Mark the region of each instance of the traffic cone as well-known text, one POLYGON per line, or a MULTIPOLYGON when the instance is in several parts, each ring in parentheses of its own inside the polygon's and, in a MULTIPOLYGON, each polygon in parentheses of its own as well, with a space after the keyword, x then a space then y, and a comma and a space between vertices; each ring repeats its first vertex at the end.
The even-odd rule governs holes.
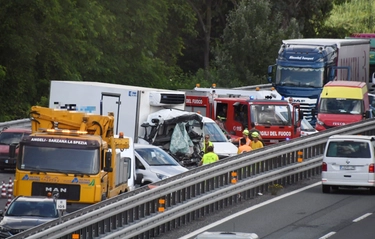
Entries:
POLYGON ((7 210, 12 200, 12 194, 8 194, 8 198, 7 202, 5 206, 5 210, 7 210))
POLYGON ((9 182, 8 187, 7 193, 9 194, 13 194, 13 185, 14 184, 10 183, 9 182))
POLYGON ((7 197, 6 186, 4 181, 3 180, 2 185, 1 198, 6 198, 7 197))
POLYGON ((10 176, 9 180, 9 184, 12 188, 13 186, 13 182, 10 176))

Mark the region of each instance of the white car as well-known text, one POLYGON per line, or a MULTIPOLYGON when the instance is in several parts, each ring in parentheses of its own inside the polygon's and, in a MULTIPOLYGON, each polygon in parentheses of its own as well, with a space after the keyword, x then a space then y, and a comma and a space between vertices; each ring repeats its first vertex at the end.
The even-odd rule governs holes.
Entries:
POLYGON ((210 232, 207 231, 197 235, 198 236, 194 239, 221 239, 219 238, 228 239, 259 239, 259 237, 257 234, 253 233, 235 232, 210 232))
POLYGON ((304 117, 301 121, 301 136, 306 136, 312 134, 314 134, 318 132, 304 117))
POLYGON ((165 151, 157 146, 141 144, 134 144, 135 154, 136 174, 143 174, 143 180, 142 185, 153 183, 167 178, 184 172, 188 171, 188 169, 182 166, 170 155, 165 151))

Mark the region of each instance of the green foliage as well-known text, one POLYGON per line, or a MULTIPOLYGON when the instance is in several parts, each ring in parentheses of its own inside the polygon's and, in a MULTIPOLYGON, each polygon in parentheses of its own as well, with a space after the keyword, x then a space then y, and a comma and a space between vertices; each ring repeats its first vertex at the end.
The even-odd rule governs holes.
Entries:
POLYGON ((335 5, 332 14, 325 24, 326 27, 343 29, 345 35, 341 37, 347 36, 352 33, 375 33, 375 19, 374 15, 375 9, 375 2, 371 0, 352 0, 343 3, 340 5, 335 5))
POLYGON ((270 1, 245 0, 240 3, 237 9, 233 11, 229 14, 227 27, 225 28, 223 36, 223 43, 221 47, 216 48, 215 53, 216 53, 215 64, 218 69, 220 84, 225 85, 233 81, 241 82, 241 85, 249 85, 266 83, 266 74, 268 65, 273 64, 282 39, 289 38, 294 38, 299 36, 298 27, 294 19, 292 20, 285 29, 281 28, 282 22, 282 18, 281 14, 274 14, 271 10, 270 1))

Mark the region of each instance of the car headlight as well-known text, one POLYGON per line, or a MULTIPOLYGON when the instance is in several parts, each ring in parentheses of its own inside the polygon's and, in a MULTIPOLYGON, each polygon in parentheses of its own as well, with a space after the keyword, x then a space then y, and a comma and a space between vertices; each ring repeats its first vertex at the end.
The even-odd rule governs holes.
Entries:
POLYGON ((156 173, 156 176, 161 180, 168 178, 168 176, 161 174, 156 173))

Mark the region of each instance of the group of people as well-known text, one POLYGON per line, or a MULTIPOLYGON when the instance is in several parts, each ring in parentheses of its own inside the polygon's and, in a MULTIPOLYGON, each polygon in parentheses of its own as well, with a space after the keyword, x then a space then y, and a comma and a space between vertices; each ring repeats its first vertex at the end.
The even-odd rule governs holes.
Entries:
MULTIPOLYGON (((254 130, 250 131, 246 129, 242 132, 243 136, 240 140, 240 141, 237 154, 240 154, 264 147, 260 133, 256 130, 254 130)), ((218 154, 214 153, 214 146, 212 142, 210 140, 210 136, 205 134, 205 138, 203 146, 203 150, 204 154, 199 164, 199 166, 208 164, 213 163, 219 160, 218 154)))
POLYGON ((258 131, 254 130, 253 129, 251 133, 249 130, 246 129, 242 132, 243 136, 240 140, 239 146, 238 149, 238 154, 241 154, 245 152, 249 152, 256 149, 263 148, 264 146, 261 136, 258 131))

